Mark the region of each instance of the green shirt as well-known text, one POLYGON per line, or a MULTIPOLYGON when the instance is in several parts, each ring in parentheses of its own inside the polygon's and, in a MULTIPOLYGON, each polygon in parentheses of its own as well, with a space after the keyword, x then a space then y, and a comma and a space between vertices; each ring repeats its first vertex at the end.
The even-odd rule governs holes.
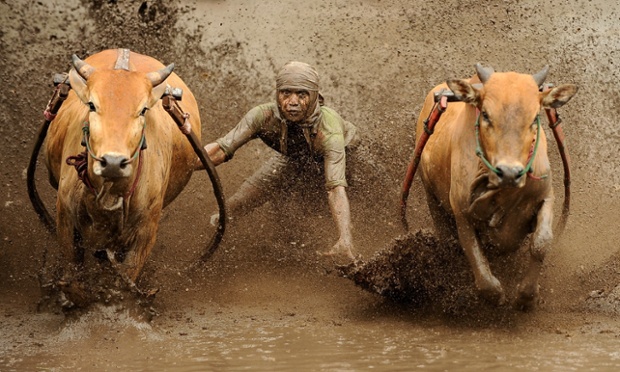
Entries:
MULTIPOLYGON (((352 124, 344 120, 332 109, 322 106, 321 110, 322 114, 320 119, 310 130, 310 146, 304 136, 302 128, 294 123, 289 123, 287 131, 287 156, 293 159, 300 159, 306 157, 313 157, 317 160, 322 159, 324 164, 326 188, 330 189, 337 186, 347 186, 345 173, 346 167, 346 160, 345 147, 355 140, 357 128, 352 124)), ((257 106, 250 110, 235 127, 226 135, 216 141, 225 154, 228 161, 236 150, 252 139, 259 138, 270 147, 280 153, 281 122, 279 118, 277 106, 274 102, 257 106)))

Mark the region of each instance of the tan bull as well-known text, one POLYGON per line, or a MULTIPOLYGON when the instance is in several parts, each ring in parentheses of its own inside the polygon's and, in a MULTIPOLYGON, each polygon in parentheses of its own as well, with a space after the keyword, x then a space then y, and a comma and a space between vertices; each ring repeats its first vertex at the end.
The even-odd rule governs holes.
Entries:
POLYGON ((191 177, 196 156, 190 144, 164 109, 160 99, 167 85, 183 89, 183 99, 179 104, 187 114, 193 131, 198 137, 202 131, 196 100, 187 86, 172 70, 174 65, 166 66, 150 57, 120 49, 103 51, 89 57, 83 61, 74 55, 70 74, 71 92, 50 126, 45 146, 46 160, 51 182, 57 189, 57 226, 61 260, 67 263, 64 272, 65 293, 76 301, 80 301, 79 285, 69 284, 79 276, 84 254, 104 256, 116 265, 126 279, 133 281, 137 279, 154 245, 163 208, 181 192, 191 177), (84 181, 80 179, 76 170, 80 164, 87 167, 81 175, 84 181), (87 156, 75 158, 87 149, 87 156))
POLYGON ((451 80, 434 88, 426 98, 416 129, 416 143, 424 131, 424 120, 432 110, 434 102, 433 93, 449 88, 461 102, 450 103, 438 122, 424 149, 420 163, 421 177, 426 191, 428 203, 438 234, 457 236, 473 271, 476 287, 482 296, 494 304, 505 303, 505 293, 501 283, 492 273, 484 251, 488 247, 503 252, 513 251, 519 248, 531 233, 529 267, 517 290, 516 306, 525 309, 532 307, 539 293, 538 279, 543 261, 553 239, 552 225, 554 196, 545 134, 540 125, 540 108, 557 108, 568 102, 578 90, 575 85, 561 85, 542 93, 538 90, 546 78, 548 67, 534 75, 511 72, 499 73, 477 64, 477 77, 467 80, 451 80))

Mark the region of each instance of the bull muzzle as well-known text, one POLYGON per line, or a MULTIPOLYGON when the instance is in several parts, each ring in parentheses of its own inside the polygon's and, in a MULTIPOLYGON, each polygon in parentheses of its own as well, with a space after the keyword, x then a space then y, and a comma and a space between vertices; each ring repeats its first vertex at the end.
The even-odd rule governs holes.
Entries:
POLYGON ((93 171, 95 175, 105 178, 122 178, 129 177, 132 173, 132 165, 130 159, 123 155, 112 153, 108 153, 99 158, 93 165, 93 171))
POLYGON ((503 188, 517 187, 521 187, 525 185, 525 173, 523 165, 519 164, 510 164, 500 163, 495 166, 496 172, 492 172, 493 175, 490 179, 491 183, 496 187, 503 188))

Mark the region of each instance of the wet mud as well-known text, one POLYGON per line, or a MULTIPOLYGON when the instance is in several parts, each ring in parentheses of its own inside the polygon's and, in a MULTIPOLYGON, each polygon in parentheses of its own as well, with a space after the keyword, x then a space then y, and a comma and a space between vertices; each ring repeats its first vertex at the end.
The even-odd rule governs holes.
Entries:
POLYGON ((476 294, 467 288, 472 288, 472 277, 466 260, 457 241, 438 240, 430 231, 418 231, 413 233, 396 238, 393 245, 377 252, 374 256, 365 261, 361 260, 339 268, 340 273, 351 280, 364 289, 386 297, 393 301, 428 307, 433 304, 444 312, 454 312, 461 308, 473 307, 477 301, 476 294))
POLYGON ((393 245, 379 251, 366 261, 362 260, 338 268, 341 275, 352 280, 363 289, 378 294, 398 303, 410 304, 416 307, 453 315, 474 307, 479 302, 472 286, 472 276, 457 241, 438 240, 430 231, 419 231, 395 239, 393 245))
MULTIPOLYGON (((617 216, 620 205, 620 137, 617 124, 620 96, 617 89, 620 5, 607 1, 445 1, 441 3, 395 0, 309 2, 303 4, 272 1, 211 0, 170 2, 135 0, 0 1, 0 328, 0 370, 133 369, 192 370, 200 366, 213 370, 240 369, 252 366, 267 370, 309 369, 313 370, 408 369, 414 366, 448 369, 457 362, 474 370, 503 366, 527 370, 589 366, 614 369, 618 365, 613 346, 620 334, 619 266, 617 216), (164 211, 155 248, 137 284, 141 290, 158 292, 148 300, 149 322, 137 315, 131 291, 122 286, 114 305, 96 306, 80 314, 66 315, 54 301, 43 306, 48 294, 40 275, 51 267, 47 256, 57 248, 54 239, 39 222, 26 193, 25 173, 35 135, 43 120, 41 113, 52 93, 52 74, 68 71, 72 53, 82 58, 107 48, 127 48, 176 65, 175 71, 192 89, 200 106, 203 144, 223 136, 252 106, 274 99, 274 72, 288 60, 303 60, 319 70, 325 103, 360 128, 363 138, 349 189, 355 244, 363 260, 348 266, 318 257, 316 251, 325 251, 338 239, 325 198, 313 188, 304 188, 272 201, 245 216, 231 220, 220 249, 204 264, 198 261, 213 231, 208 218, 217 208, 206 173, 195 173, 184 192, 164 211), (509 306, 496 308, 477 298, 472 275, 458 244, 435 237, 419 179, 415 178, 409 199, 410 233, 400 228, 399 190, 413 149, 415 122, 427 91, 446 79, 472 76, 476 62, 505 71, 534 72, 549 63, 549 82, 579 84, 577 96, 560 110, 572 162, 571 213, 563 236, 558 236, 542 270, 540 300, 534 312, 523 313, 509 306)), ((218 169, 226 195, 230 195, 272 152, 254 140, 218 169)), ((491 266, 512 299, 528 252, 521 251, 508 255, 490 256, 491 266)), ((549 143, 558 219, 563 201, 561 162, 553 140, 549 143)), ((54 213, 55 198, 40 156, 36 183, 47 207, 54 213)))

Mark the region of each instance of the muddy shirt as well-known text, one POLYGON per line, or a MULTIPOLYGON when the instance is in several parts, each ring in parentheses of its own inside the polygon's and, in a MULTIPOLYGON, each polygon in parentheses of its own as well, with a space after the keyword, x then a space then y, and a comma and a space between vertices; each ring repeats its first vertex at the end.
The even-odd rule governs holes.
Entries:
MULTIPOLYGON (((304 136, 302 129, 294 123, 288 123, 287 150, 286 156, 294 160, 308 158, 313 158, 318 161, 323 160, 325 172, 325 184, 328 189, 338 186, 347 186, 345 173, 346 167, 346 160, 345 147, 356 140, 356 126, 344 120, 333 110, 323 105, 321 118, 310 130, 310 146, 304 136)), ((227 160, 231 159, 236 150, 252 139, 259 138, 270 147, 280 152, 281 121, 279 117, 276 103, 268 103, 256 107, 249 111, 241 121, 225 136, 216 141, 225 154, 227 160)))

